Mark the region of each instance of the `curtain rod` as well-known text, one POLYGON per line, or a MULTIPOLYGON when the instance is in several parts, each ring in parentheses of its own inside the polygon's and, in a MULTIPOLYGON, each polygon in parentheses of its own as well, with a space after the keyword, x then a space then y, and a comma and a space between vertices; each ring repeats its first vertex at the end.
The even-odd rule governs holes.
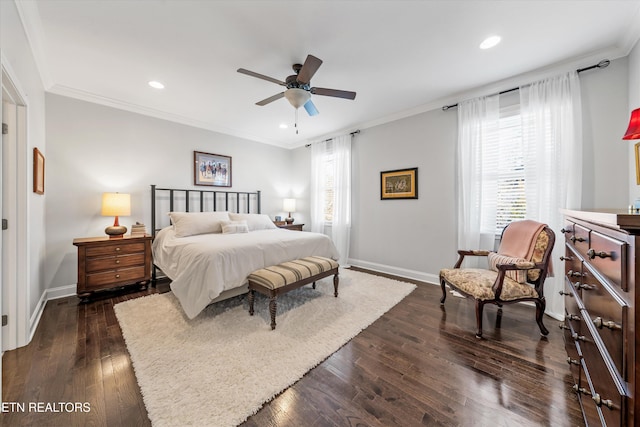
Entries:
MULTIPOLYGON (((351 136, 353 136, 360 133, 360 131, 359 129, 350 133, 351 136)), ((317 141, 320 142, 327 142, 333 140, 333 138, 331 138, 321 141, 317 141)), ((313 144, 310 143, 308 144, 306 144, 305 147, 308 148, 313 144)))
MULTIPOLYGON (((577 74, 582 72, 597 68, 606 68, 611 62, 606 59, 601 61, 597 64, 582 68, 576 70, 577 74)), ((507 90, 502 91, 498 93, 500 95, 519 90, 519 87, 515 87, 507 90)), ((446 105, 442 107, 442 110, 445 111, 458 106, 458 103, 450 105, 446 105)))

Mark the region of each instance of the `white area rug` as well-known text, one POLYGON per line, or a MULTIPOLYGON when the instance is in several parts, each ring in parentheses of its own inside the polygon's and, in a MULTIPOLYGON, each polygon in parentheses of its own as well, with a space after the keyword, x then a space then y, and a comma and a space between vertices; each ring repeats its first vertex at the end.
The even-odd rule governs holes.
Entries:
POLYGON ((332 277, 318 281, 315 291, 309 285, 278 297, 277 328, 271 331, 267 298, 256 293, 255 316, 249 316, 246 295, 211 305, 195 319, 188 321, 173 293, 157 294, 120 303, 115 306, 115 312, 121 327, 150 419, 154 426, 226 426, 237 425, 259 410, 261 406, 301 378, 304 374, 328 357, 415 289, 415 285, 349 270, 340 269, 339 298, 334 298, 332 277))

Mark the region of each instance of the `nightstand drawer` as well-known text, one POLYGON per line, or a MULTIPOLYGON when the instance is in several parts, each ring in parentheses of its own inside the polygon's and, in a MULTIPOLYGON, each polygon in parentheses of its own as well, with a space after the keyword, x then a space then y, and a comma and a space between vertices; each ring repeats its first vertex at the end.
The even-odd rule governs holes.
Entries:
POLYGON ((122 242, 124 243, 104 245, 102 246, 87 247, 86 252, 86 257, 106 256, 111 255, 130 254, 145 251, 145 242, 138 242, 134 243, 122 242))
POLYGON ((139 266, 139 267, 119 269, 115 270, 92 274, 87 274, 86 279, 86 285, 88 288, 95 287, 101 287, 105 285, 111 285, 116 286, 120 284, 134 283, 136 282, 145 280, 145 266, 139 266))
POLYGON ((87 259, 85 269, 87 273, 91 273, 106 270, 112 270, 117 268, 121 268, 137 266, 144 266, 145 258, 144 252, 130 255, 94 258, 87 259))

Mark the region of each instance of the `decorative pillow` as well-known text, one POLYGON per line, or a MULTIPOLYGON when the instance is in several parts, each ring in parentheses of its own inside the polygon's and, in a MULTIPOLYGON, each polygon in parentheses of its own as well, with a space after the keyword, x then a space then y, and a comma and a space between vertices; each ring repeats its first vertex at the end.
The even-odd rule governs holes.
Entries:
POLYGON ((222 233, 225 234, 248 233, 249 231, 248 225, 246 221, 221 221, 222 229, 222 233))
POLYGON ((249 231, 261 230, 268 229, 277 229, 277 226, 273 222, 270 217, 264 214, 243 214, 233 213, 229 212, 229 218, 233 221, 246 221, 249 231))
MULTIPOLYGON (((508 264, 519 264, 526 263, 527 265, 532 264, 525 259, 520 258, 516 258, 498 254, 499 253, 491 252, 488 255, 488 261, 490 270, 498 271, 497 265, 508 264)), ((526 277, 527 270, 508 270, 505 275, 510 278, 520 283, 525 283, 527 276, 526 277)))
POLYGON ((174 228, 176 237, 185 237, 193 235, 212 233, 222 233, 221 221, 229 221, 229 216, 228 212, 170 212, 169 215, 174 228))

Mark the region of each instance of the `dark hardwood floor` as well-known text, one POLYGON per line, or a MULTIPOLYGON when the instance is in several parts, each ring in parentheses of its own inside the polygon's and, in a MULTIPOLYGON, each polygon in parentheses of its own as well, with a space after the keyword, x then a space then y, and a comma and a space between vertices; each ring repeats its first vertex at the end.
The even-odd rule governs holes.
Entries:
MULTIPOLYGON (((542 339, 534 319, 535 307, 507 305, 499 317, 496 306, 485 308, 484 340, 475 339, 474 303, 460 298, 448 297, 444 309, 439 305, 440 287, 421 283, 416 290, 346 345, 265 406, 242 425, 247 426, 415 426, 423 425, 468 426, 584 426, 577 399, 570 388, 571 380, 558 321, 544 317, 551 334, 542 339)), ((24 403, 26 410, 0 413, 0 426, 144 426, 150 423, 113 308, 119 302, 151 293, 168 291, 166 284, 154 289, 129 293, 113 293, 84 305, 74 296, 48 302, 34 338, 28 346, 4 353, 3 362, 3 402, 24 403), (91 411, 68 413, 57 402, 88 402, 91 411), (50 409, 62 412, 29 412, 29 402, 51 403, 50 409)))

